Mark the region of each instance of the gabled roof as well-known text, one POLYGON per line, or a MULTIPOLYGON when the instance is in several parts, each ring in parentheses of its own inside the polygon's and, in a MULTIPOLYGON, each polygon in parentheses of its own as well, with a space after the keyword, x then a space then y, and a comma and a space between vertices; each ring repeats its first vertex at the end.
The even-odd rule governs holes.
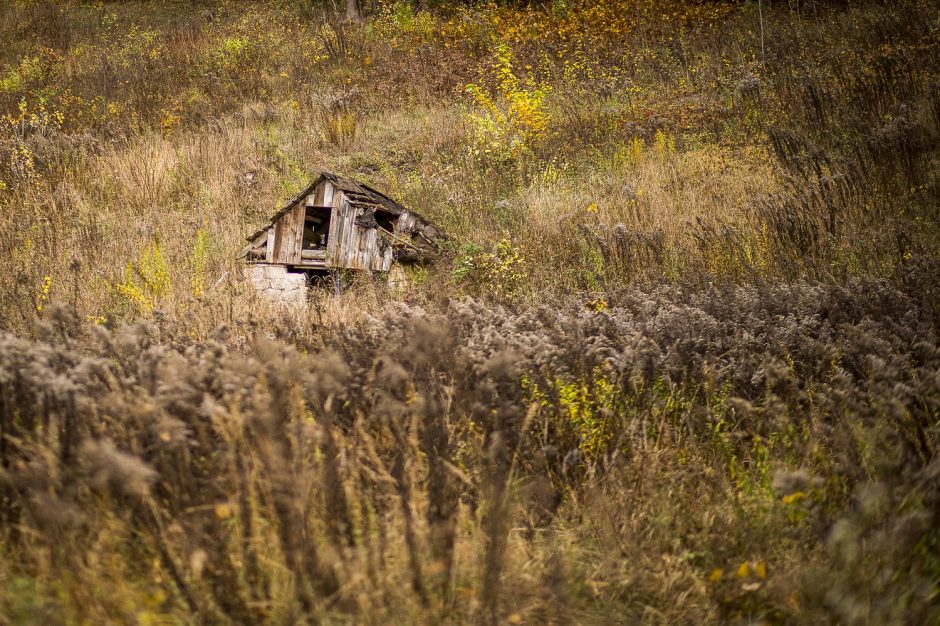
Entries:
POLYGON ((334 187, 345 192, 347 199, 352 205, 381 210, 397 216, 407 211, 426 222, 426 220, 375 189, 351 179, 341 177, 331 172, 323 172, 283 205, 269 220, 269 224, 260 229, 246 239, 249 241, 253 241, 282 216, 293 208, 298 202, 311 193, 324 179, 330 181, 334 187))
POLYGON ((346 192, 347 197, 352 204, 366 206, 370 205, 398 216, 409 210, 387 196, 369 186, 350 179, 342 178, 326 171, 320 177, 327 179, 336 187, 346 192))

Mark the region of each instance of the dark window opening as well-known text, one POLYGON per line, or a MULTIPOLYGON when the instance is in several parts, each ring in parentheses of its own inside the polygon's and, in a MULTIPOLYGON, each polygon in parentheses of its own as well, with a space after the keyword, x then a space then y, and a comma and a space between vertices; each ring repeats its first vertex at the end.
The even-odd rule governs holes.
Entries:
POLYGON ((378 211, 375 214, 375 218, 380 228, 381 228, 391 233, 393 233, 395 229, 395 222, 398 217, 389 213, 378 211))
POLYGON ((310 207, 306 209, 303 237, 303 249, 311 250, 325 248, 328 242, 330 222, 332 215, 332 209, 328 207, 310 207))

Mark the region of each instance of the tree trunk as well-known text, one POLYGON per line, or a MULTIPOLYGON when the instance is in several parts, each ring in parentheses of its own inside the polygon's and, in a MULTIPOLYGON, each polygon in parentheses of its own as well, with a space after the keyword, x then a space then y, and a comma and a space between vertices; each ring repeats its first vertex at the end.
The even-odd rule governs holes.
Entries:
POLYGON ((346 0, 346 17, 347 21, 362 21, 363 17, 360 5, 359 0, 346 0))

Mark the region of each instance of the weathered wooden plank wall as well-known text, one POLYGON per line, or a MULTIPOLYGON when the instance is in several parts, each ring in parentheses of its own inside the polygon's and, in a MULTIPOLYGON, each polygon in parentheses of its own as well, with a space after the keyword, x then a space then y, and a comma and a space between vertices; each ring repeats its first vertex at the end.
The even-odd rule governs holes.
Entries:
POLYGON ((384 251, 379 250, 379 238, 378 229, 360 226, 355 220, 363 215, 366 209, 361 206, 353 206, 345 196, 337 213, 336 219, 341 225, 338 241, 339 250, 336 259, 337 267, 362 270, 389 270, 391 262, 391 249, 384 251))
POLYGON ((275 255, 275 237, 274 228, 273 226, 267 229, 266 240, 265 261, 273 264, 275 255))
POLYGON ((265 258, 269 262, 288 264, 302 264, 303 233, 307 206, 328 206, 333 202, 334 188, 330 182, 324 180, 307 196, 298 200, 294 206, 277 219, 271 230, 273 236, 269 236, 268 253, 265 258))
POLYGON ((329 228, 325 263, 328 267, 339 268, 343 267, 342 256, 342 245, 341 240, 343 235, 344 227, 342 208, 345 202, 344 194, 341 190, 337 190, 333 195, 331 206, 333 206, 332 217, 329 228))
POLYGON ((355 224, 355 219, 357 216, 357 209, 348 200, 348 198, 344 198, 340 208, 338 217, 340 218, 342 225, 342 234, 340 240, 340 266, 345 268, 354 269, 363 269, 357 260, 362 228, 355 224))
POLYGON ((303 233, 304 219, 306 209, 304 201, 300 200, 278 220, 275 226, 275 263, 294 264, 300 263, 303 233))
POLYGON ((328 180, 322 180, 317 186, 311 194, 306 197, 306 207, 317 206, 332 206, 332 202, 334 191, 334 187, 328 180))

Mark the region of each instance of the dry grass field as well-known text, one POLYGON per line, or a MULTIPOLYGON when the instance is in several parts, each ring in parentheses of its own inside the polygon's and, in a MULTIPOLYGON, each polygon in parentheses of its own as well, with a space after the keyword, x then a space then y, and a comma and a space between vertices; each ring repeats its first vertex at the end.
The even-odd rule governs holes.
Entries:
POLYGON ((9 0, 0 14, 0 624, 940 624, 940 10, 934 2, 559 0, 540 2, 363 1, 364 22, 348 22, 327 2, 9 0), (437 264, 409 269, 403 286, 376 276, 344 275, 345 293, 312 291, 306 308, 283 309, 261 301, 245 286, 236 254, 250 234, 321 169, 365 180, 440 225, 451 239, 437 264))

